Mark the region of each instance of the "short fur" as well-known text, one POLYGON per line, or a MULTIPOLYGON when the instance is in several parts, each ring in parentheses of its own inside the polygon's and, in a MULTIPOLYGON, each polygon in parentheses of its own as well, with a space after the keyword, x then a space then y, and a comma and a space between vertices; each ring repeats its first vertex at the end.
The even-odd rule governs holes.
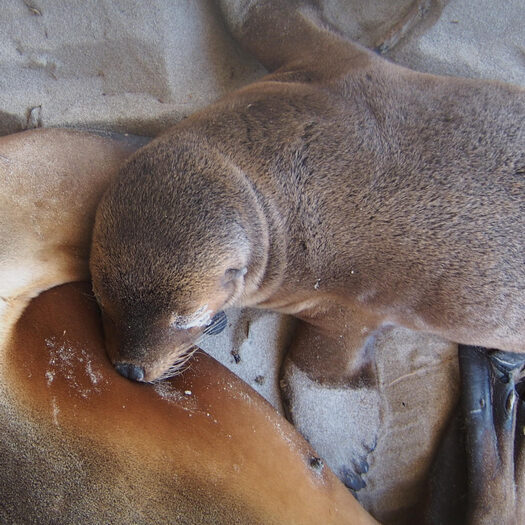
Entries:
POLYGON ((103 137, 95 134, 62 129, 38 129, 0 137, 0 280, 0 346, 9 335, 9 330, 31 298, 50 287, 67 282, 89 278, 88 263, 91 234, 97 205, 111 178, 115 177, 122 162, 145 141, 132 136, 103 137))
POLYGON ((234 36, 273 73, 225 98, 183 122, 141 150, 127 163, 104 197, 97 213, 91 263, 95 291, 106 314, 112 359, 144 366, 147 381, 160 377, 200 334, 203 329, 177 330, 176 319, 207 307, 212 314, 228 306, 257 306, 295 315, 303 320, 288 357, 314 378, 338 384, 349 382, 369 362, 365 342, 380 325, 395 324, 440 335, 456 342, 525 352, 525 283, 523 247, 525 243, 525 91, 502 83, 422 74, 394 65, 326 28, 313 9, 296 10, 291 3, 263 2, 245 9, 234 36))
POLYGON ((16 325, 8 344, 0 348, 3 363, 0 388, 0 523, 7 524, 166 525, 259 525, 278 524, 377 525, 295 430, 256 393, 215 360, 201 353, 190 372, 155 389, 132 383, 115 373, 105 355, 98 310, 89 292, 89 284, 76 284, 53 288, 32 301, 16 325))

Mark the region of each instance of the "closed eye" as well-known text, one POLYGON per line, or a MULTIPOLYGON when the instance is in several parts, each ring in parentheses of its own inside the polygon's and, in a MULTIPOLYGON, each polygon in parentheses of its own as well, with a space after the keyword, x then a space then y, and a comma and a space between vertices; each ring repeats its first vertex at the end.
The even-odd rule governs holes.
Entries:
POLYGON ((204 329, 204 334, 209 335, 216 335, 222 332, 226 328, 227 324, 227 317, 224 311, 220 311, 213 317, 210 324, 204 329))
POLYGON ((197 327, 204 328, 210 324, 212 320, 210 310, 208 309, 208 305, 204 305, 192 314, 183 316, 175 315, 172 318, 170 325, 175 328, 181 330, 185 330, 197 327))

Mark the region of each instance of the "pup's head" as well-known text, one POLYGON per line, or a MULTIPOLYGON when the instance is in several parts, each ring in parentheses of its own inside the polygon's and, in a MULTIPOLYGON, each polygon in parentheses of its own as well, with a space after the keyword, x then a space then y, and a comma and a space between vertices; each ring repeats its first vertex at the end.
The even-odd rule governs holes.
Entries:
POLYGON ((192 352, 198 339, 224 324, 223 309, 239 302, 246 288, 245 283, 251 276, 254 258, 261 260, 263 247, 252 239, 260 239, 251 190, 239 182, 239 173, 218 153, 202 151, 191 145, 175 147, 158 141, 143 149, 125 165, 116 181, 109 187, 98 208, 94 230, 90 263, 94 291, 102 311, 108 354, 120 373, 135 380, 150 381, 177 373, 192 352))

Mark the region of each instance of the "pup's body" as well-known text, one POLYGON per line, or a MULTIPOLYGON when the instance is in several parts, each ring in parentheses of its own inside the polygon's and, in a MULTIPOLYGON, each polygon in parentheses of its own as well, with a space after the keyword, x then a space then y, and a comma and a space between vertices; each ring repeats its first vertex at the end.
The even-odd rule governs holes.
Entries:
POLYGON ((317 38, 322 59, 297 42, 284 45, 265 61, 273 31, 280 31, 278 19, 252 15, 270 34, 249 47, 269 67, 279 67, 279 71, 231 95, 175 127, 131 158, 104 198, 98 212, 91 263, 95 289, 115 328, 109 328, 120 343, 112 349, 114 361, 125 361, 144 368, 146 381, 159 377, 218 310, 234 304, 263 307, 294 314, 307 322, 292 349, 292 358, 311 375, 333 382, 345 382, 362 363, 356 351, 377 327, 390 323, 439 334, 453 341, 525 352, 525 268, 523 256, 525 241, 525 91, 498 83, 419 74, 392 64, 313 24, 295 11, 291 15, 302 36, 317 38))
MULTIPOLYGON (((499 83, 420 74, 392 64, 314 22, 316 11, 300 12, 289 2, 224 2, 223 9, 237 40, 273 73, 260 81, 234 93, 167 132, 131 158, 104 197, 97 212, 90 263, 94 289, 103 310, 108 352, 121 373, 135 380, 151 381, 177 373, 194 342, 209 329, 217 312, 230 306, 256 306, 293 314, 301 319, 284 367, 298 366, 314 380, 330 385, 375 384, 374 368, 368 340, 379 326, 395 324, 440 335, 456 342, 525 353, 525 90, 499 83), (240 8, 241 21, 229 12, 228 3, 240 8)), ((470 367, 464 374, 472 391, 485 397, 467 399, 465 413, 481 415, 467 420, 470 435, 478 437, 468 447, 469 514, 476 523, 491 523, 499 515, 505 524, 518 523, 522 512, 519 495, 524 491, 525 466, 515 461, 523 448, 517 432, 524 425, 522 403, 514 388, 522 376, 503 374, 514 397, 491 399, 491 367, 470 367), (480 522, 480 501, 492 509, 480 522)), ((356 490, 363 486, 359 476, 365 467, 350 477, 349 486, 356 490)), ((439 517, 445 514, 446 497, 430 512, 439 517)), ((362 458, 348 458, 349 471, 359 463, 362 458)))

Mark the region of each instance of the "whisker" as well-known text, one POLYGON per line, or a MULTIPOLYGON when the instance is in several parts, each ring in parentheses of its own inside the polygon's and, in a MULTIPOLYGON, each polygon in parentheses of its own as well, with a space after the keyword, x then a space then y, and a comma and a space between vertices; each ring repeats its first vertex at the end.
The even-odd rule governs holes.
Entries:
POLYGON ((211 325, 206 326, 202 333, 203 336, 208 335, 210 331, 212 331, 214 327, 214 324, 209 324, 211 325))
POLYGON ((175 377, 181 374, 188 369, 191 365, 185 366, 187 364, 197 351, 201 350, 193 344, 188 344, 188 348, 184 349, 178 357, 174 361, 164 373, 156 379, 150 382, 151 384, 155 384, 161 381, 175 377))

